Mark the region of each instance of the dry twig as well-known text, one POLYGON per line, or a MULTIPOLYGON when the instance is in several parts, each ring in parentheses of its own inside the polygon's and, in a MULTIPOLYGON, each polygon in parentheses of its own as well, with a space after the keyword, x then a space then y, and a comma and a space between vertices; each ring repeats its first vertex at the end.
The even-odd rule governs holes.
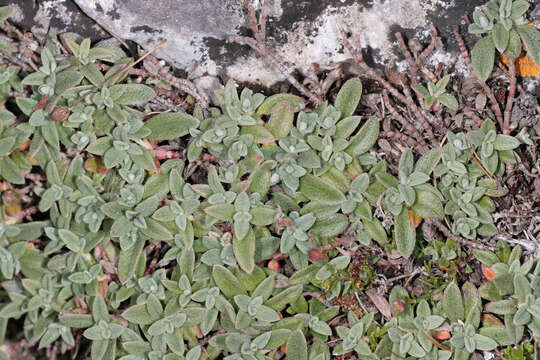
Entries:
POLYGON ((248 23, 252 31, 254 38, 243 36, 235 36, 228 39, 229 42, 235 42, 249 46, 261 55, 263 59, 279 70, 294 87, 304 95, 310 99, 314 104, 319 105, 324 101, 321 88, 317 89, 316 94, 308 89, 292 76, 291 71, 288 70, 269 50, 266 45, 266 25, 268 14, 268 0, 263 1, 260 17, 258 22, 253 4, 252 4, 251 0, 246 0, 246 4, 248 11, 248 23))

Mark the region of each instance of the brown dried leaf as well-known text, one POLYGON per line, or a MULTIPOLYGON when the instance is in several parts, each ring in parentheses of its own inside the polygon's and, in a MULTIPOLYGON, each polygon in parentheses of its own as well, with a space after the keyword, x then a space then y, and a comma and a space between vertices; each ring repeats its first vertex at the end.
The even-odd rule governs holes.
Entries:
POLYGON ((309 260, 312 262, 316 262, 323 261, 326 257, 326 256, 321 250, 317 248, 312 248, 314 249, 309 250, 309 260))
POLYGON ((391 309, 390 305, 386 299, 375 291, 376 290, 367 290, 366 294, 376 307, 383 316, 390 320, 392 316, 391 315, 391 309))
POLYGON ((476 110, 483 110, 485 107, 487 102, 487 98, 485 94, 483 93, 479 93, 476 97, 475 102, 475 106, 476 110))

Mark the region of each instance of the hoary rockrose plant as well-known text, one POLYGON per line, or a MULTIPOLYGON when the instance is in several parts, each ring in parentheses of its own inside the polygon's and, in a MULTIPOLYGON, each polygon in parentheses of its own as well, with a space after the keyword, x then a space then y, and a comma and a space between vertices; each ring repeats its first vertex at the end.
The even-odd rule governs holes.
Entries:
POLYGON ((481 35, 481 39, 477 41, 472 51, 471 58, 474 70, 480 79, 486 81, 493 69, 495 61, 495 50, 512 59, 518 58, 523 50, 527 50, 527 54, 536 64, 540 64, 540 32, 532 26, 528 26, 530 21, 525 17, 530 5, 526 0, 491 0, 481 9, 475 10, 473 14, 474 23, 469 26, 469 33, 481 35))
MULTIPOLYGON (((0 98, 4 103, 12 91, 28 91, 14 101, 21 111, 18 117, 6 109, 0 110, 0 175, 11 186, 35 183, 31 200, 41 221, 31 221, 4 205, 0 227, 0 341, 4 339, 8 321, 19 319, 27 342, 39 348, 58 349, 80 356, 88 343, 90 359, 224 359, 237 360, 270 359, 283 350, 288 359, 322 360, 354 352, 361 358, 408 357, 434 359, 465 358, 472 352, 520 342, 526 330, 538 335, 537 265, 521 264, 518 255, 510 262, 483 253, 480 260, 497 275, 481 287, 446 285, 441 305, 411 299, 405 289, 396 286, 390 296, 392 320, 379 327, 371 313, 360 318, 351 311, 342 322, 339 307, 329 303, 364 290, 375 278, 371 263, 359 264, 346 248, 370 247, 375 240, 381 248, 406 258, 425 247, 418 224, 424 219, 447 219, 455 234, 471 240, 497 233, 491 215, 496 208, 492 198, 501 195, 496 180, 517 157, 513 150, 521 144, 514 136, 500 134, 488 118, 478 130, 447 134, 447 142, 416 157, 412 149, 403 149, 396 177, 373 149, 379 134, 380 118, 354 115, 362 95, 362 83, 356 77, 345 82, 334 100, 308 110, 298 95, 278 94, 267 97, 244 88, 239 94, 232 81, 219 93, 220 107, 184 113, 153 113, 145 105, 156 96, 153 88, 128 74, 135 63, 121 50, 106 44, 95 44, 74 34, 65 34, 58 42, 50 40, 42 47, 40 69, 20 80, 14 68, 0 66, 0 98), (504 316, 505 326, 514 326, 512 334, 502 333, 500 324, 491 327, 479 322, 482 298, 490 301, 485 311, 504 316), (451 334, 441 347, 434 345, 432 333, 451 328, 451 334), (286 258, 287 270, 279 273, 279 266, 261 267, 266 261, 286 258)), ((417 89, 427 105, 455 107, 455 97, 446 91, 447 78, 417 89)), ((445 259, 454 259, 450 249, 445 259)))

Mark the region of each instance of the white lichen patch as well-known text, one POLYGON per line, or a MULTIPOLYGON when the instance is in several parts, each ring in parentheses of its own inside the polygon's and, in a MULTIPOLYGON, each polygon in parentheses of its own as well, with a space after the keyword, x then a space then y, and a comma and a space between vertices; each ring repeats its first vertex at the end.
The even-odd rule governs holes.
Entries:
POLYGON ((16 22, 20 22, 23 20, 24 16, 24 15, 23 11, 19 5, 15 4, 11 4, 10 6, 12 7, 13 11, 12 16, 11 14, 11 19, 16 22))
POLYGON ((34 19, 37 25, 36 25, 31 29, 33 33, 39 36, 45 36, 50 27, 54 28, 54 29, 61 33, 71 22, 74 14, 68 10, 65 4, 65 0, 49 0, 41 2, 34 19), (61 24, 59 21, 50 22, 53 17, 61 20, 61 24))
MULTIPOLYGON (((361 42, 363 48, 369 47, 376 52, 375 60, 381 64, 387 64, 396 60, 396 45, 392 27, 396 25, 405 29, 418 29, 421 41, 430 33, 426 31, 430 26, 427 17, 429 13, 441 8, 447 8, 453 5, 453 1, 431 0, 426 1, 416 0, 376 0, 372 6, 368 7, 358 4, 336 8, 329 7, 313 21, 302 21, 295 23, 294 28, 286 34, 288 40, 285 44, 276 46, 273 52, 282 61, 292 65, 290 70, 299 69, 308 69, 315 63, 325 69, 350 58, 348 51, 343 49, 341 35, 338 29, 338 24, 353 34, 359 34, 361 42)), ((231 66, 226 69, 227 75, 239 81, 255 82, 268 86, 285 79, 283 75, 279 74, 262 59, 251 57, 239 59, 231 66)))

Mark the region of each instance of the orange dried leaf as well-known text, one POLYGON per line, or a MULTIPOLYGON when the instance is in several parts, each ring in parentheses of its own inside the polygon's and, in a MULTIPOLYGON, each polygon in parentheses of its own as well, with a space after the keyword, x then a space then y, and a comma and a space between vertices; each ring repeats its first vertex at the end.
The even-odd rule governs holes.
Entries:
POLYGON ((27 139, 24 143, 17 148, 19 151, 23 151, 27 150, 30 145, 31 140, 29 139, 27 139))
POLYGON ((416 228, 419 226, 422 221, 422 217, 413 210, 411 208, 408 212, 409 219, 411 224, 412 225, 416 228))
POLYGON ((482 317, 482 324, 485 326, 504 326, 504 324, 500 319, 495 316, 491 314, 483 314, 482 317))
POLYGON ((279 262, 275 260, 271 260, 268 264, 267 267, 272 270, 276 272, 280 272, 280 269, 279 262))
POLYGON ((200 325, 194 325, 196 326, 192 326, 192 328, 195 334, 196 338, 198 338, 199 339, 204 337, 204 336, 199 326, 200 325))
POLYGON ((105 297, 109 287, 109 281, 106 279, 101 281, 98 284, 98 293, 103 297, 105 297))
POLYGON ((439 331, 435 331, 433 332, 434 336, 434 338, 440 341, 444 341, 450 339, 451 335, 449 331, 445 330, 441 330, 439 331))
POLYGON ((95 158, 90 158, 85 161, 84 166, 85 170, 86 170, 92 173, 96 173, 105 174, 107 173, 107 169, 102 160, 100 157, 93 157, 95 158))
POLYGON ((494 270, 490 269, 492 268, 486 266, 482 266, 482 272, 487 280, 489 281, 493 280, 496 276, 497 275, 494 270))

